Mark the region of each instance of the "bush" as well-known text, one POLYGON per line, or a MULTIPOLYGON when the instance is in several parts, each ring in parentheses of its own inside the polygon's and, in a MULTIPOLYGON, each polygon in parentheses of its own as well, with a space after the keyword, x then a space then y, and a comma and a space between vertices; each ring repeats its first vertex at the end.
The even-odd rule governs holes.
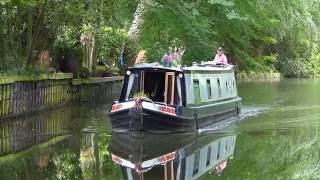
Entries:
POLYGON ((313 55, 310 60, 311 61, 306 62, 306 63, 309 68, 310 73, 311 77, 319 77, 320 75, 320 52, 319 54, 313 55))
POLYGON ((97 31, 95 39, 96 39, 96 55, 97 59, 102 60, 111 60, 115 66, 118 62, 119 57, 121 53, 123 45, 126 42, 127 38, 127 31, 123 29, 115 28, 104 26, 97 31))
POLYGON ((10 71, 6 70, 2 70, 0 71, 0 75, 14 75, 29 76, 33 75, 37 76, 38 75, 47 73, 47 68, 45 68, 38 66, 29 66, 31 67, 21 68, 23 67, 19 68, 21 67, 15 68, 11 68, 10 71))
MULTIPOLYGON (((83 47, 80 42, 80 37, 82 32, 88 31, 93 33, 95 37, 94 62, 95 64, 99 60, 108 60, 112 66, 111 69, 117 70, 116 66, 118 65, 118 61, 123 45, 127 39, 127 31, 123 29, 115 28, 104 26, 100 28, 96 29, 91 26, 84 25, 81 27, 63 27, 61 30, 61 34, 58 35, 55 43, 54 54, 56 60, 60 49, 68 49, 74 51, 80 57, 83 56, 83 47)), ((89 75, 86 68, 82 68, 80 74, 81 77, 88 77, 89 75)), ((81 62, 81 60, 84 58, 79 58, 81 62)), ((78 64, 82 64, 80 61, 78 64)), ((57 64, 57 62, 54 63, 57 64)))
POLYGON ((291 60, 287 58, 284 59, 279 61, 277 65, 280 71, 284 77, 293 78, 305 78, 312 77, 313 73, 310 70, 309 66, 305 63, 304 63, 302 59, 295 59, 291 60))

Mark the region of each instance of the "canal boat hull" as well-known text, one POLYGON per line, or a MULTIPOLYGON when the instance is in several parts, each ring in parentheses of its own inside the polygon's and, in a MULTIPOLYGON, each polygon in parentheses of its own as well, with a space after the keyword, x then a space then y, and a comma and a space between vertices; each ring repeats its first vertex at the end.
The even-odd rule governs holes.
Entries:
POLYGON ((112 131, 116 132, 139 131, 155 132, 160 133, 183 132, 193 131, 196 130, 196 122, 190 117, 175 116, 155 111, 150 110, 145 108, 138 108, 134 107, 120 112, 114 113, 110 113, 110 119, 112 127, 112 131))
POLYGON ((112 111, 109 115, 112 127, 112 131, 117 132, 140 131, 145 131, 155 133, 189 132, 197 130, 211 125, 229 118, 238 117, 240 110, 240 98, 236 98, 228 101, 201 106, 183 108, 185 107, 168 107, 161 105, 157 106, 157 108, 150 108, 150 103, 146 102, 145 106, 143 102, 141 106, 136 106, 123 109, 113 112, 112 111), (170 108, 171 112, 165 109, 166 108, 170 108))

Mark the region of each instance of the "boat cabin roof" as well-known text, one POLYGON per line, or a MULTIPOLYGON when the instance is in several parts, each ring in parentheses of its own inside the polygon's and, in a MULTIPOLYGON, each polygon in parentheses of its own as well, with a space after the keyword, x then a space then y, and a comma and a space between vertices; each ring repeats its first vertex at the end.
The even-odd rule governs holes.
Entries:
POLYGON ((204 65, 198 65, 196 66, 184 67, 183 70, 186 71, 229 71, 234 70, 234 66, 232 65, 217 65, 213 66, 212 64, 212 66, 208 65, 210 66, 204 65))
POLYGON ((164 71, 171 71, 182 72, 182 70, 174 67, 171 68, 162 66, 157 63, 144 63, 146 64, 137 65, 133 67, 130 67, 129 70, 147 70, 164 71))
POLYGON ((234 66, 232 65, 217 65, 208 63, 200 64, 194 64, 193 66, 187 67, 182 67, 181 69, 174 67, 165 67, 156 63, 144 63, 146 64, 137 65, 133 67, 129 68, 129 70, 147 70, 166 71, 184 72, 197 71, 212 71, 221 72, 228 71, 232 71, 234 70, 234 66))

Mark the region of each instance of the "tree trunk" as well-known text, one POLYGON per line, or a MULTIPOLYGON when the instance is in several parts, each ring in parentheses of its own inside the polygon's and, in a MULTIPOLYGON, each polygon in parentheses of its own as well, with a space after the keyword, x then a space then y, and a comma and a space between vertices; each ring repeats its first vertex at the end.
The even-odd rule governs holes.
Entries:
POLYGON ((93 34, 92 35, 92 39, 91 37, 92 41, 92 45, 91 43, 89 54, 90 52, 89 57, 89 71, 92 75, 93 70, 95 69, 96 61, 94 61, 94 57, 95 43, 95 38, 93 34))
POLYGON ((95 44, 95 37, 93 33, 91 32, 86 32, 81 35, 81 43, 84 47, 84 60, 83 58, 82 66, 88 69, 89 73, 91 74, 95 68, 96 62, 94 58, 95 44))
POLYGON ((34 22, 33 11, 34 10, 30 9, 28 14, 27 37, 26 57, 25 67, 30 66, 34 57, 33 56, 33 51, 34 51, 36 46, 39 41, 39 37, 40 33, 44 20, 44 12, 43 5, 41 5, 37 10, 37 17, 35 21, 34 22))
POLYGON ((137 51, 137 49, 142 28, 144 21, 144 16, 146 11, 148 7, 151 3, 151 0, 139 0, 137 7, 135 11, 132 23, 128 32, 128 39, 124 47, 124 51, 126 63, 129 67, 130 66, 134 65, 134 62, 137 51))

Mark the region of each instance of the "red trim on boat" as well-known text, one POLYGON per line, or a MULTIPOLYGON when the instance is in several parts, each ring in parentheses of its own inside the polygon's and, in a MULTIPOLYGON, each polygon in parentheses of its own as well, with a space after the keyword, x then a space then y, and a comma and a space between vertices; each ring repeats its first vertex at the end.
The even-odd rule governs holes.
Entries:
POLYGON ((123 106, 120 104, 116 104, 112 105, 112 107, 111 112, 120 110, 123 106))
POLYGON ((119 157, 112 154, 112 161, 119 164, 123 164, 122 163, 121 157, 120 159, 119 157))
POLYGON ((171 114, 176 115, 175 108, 170 107, 166 106, 161 106, 159 107, 160 111, 171 114))
POLYGON ((172 152, 172 153, 167 154, 160 157, 159 156, 158 162, 162 164, 166 163, 167 162, 171 161, 175 159, 176 152, 172 152))

